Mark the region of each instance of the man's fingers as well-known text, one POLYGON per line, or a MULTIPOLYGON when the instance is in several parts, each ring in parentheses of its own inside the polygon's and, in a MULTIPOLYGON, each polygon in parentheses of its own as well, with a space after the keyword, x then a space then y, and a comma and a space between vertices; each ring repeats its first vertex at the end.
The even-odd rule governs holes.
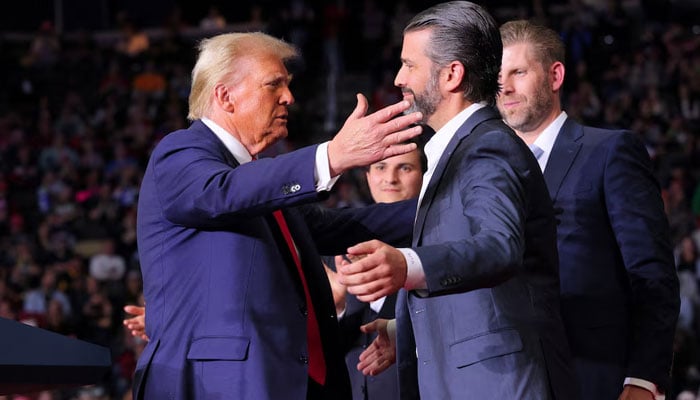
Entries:
POLYGON ((380 240, 373 240, 362 242, 354 245, 348 248, 348 254, 359 256, 360 255, 367 255, 375 251, 381 244, 380 240))
POLYGON ((384 158, 388 158, 399 155, 411 152, 417 148, 417 145, 414 143, 408 143, 402 144, 393 145, 387 148, 384 153, 384 158))
POLYGON ((417 125, 404 130, 399 131, 394 133, 390 139, 390 143, 402 143, 421 134, 423 130, 423 126, 417 125))
POLYGON ((378 327, 378 323, 376 320, 369 323, 360 326, 360 330, 364 333, 371 333, 377 331, 378 327))
MULTIPOLYGON (((422 120, 422 113, 418 112, 414 112, 406 115, 399 116, 391 120, 386 122, 385 125, 388 129, 389 132, 393 132, 406 129, 412 125, 420 123, 422 120)), ((420 127, 420 125, 417 125, 412 128, 420 127)))
POLYGON ((406 110, 410 107, 410 103, 406 100, 402 100, 396 103, 385 107, 373 113, 368 116, 372 122, 377 123, 383 123, 388 121, 400 114, 406 110))
POLYGON ((347 287, 348 292, 356 296, 360 301, 367 302, 374 301, 391 293, 390 289, 384 280, 376 280, 366 283, 347 287))
POLYGON ((356 93, 357 103, 355 108, 348 118, 348 120, 357 119, 362 118, 366 113, 368 109, 368 102, 364 95, 356 93))

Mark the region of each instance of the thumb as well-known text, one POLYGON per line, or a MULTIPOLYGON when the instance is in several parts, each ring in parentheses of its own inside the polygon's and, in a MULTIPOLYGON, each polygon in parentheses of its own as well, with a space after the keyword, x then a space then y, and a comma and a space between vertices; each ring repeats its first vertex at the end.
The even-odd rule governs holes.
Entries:
POLYGON ((354 256, 363 255, 368 255, 376 250, 379 246, 380 242, 377 240, 372 240, 364 242, 355 245, 347 249, 347 253, 354 256))
POLYGON ((373 321, 361 326, 360 329, 363 333, 371 333, 377 331, 377 320, 373 321))
POLYGON ((365 96, 358 92, 356 95, 357 100, 357 104, 355 108, 351 114, 348 118, 348 120, 354 119, 358 119, 362 117, 367 113, 368 109, 368 102, 365 96))

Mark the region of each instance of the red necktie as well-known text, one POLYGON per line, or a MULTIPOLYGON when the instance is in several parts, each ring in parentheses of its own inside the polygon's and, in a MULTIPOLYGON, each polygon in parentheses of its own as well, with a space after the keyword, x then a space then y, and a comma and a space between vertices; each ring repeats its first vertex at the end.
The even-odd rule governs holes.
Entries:
POLYGON ((307 319, 307 336, 309 355, 309 376, 315 381, 322 385, 325 385, 326 373, 326 367, 322 347, 319 328, 312 303, 307 283, 304 275, 299 257, 283 214, 280 210, 275 210, 273 214, 279 226, 291 253, 297 268, 304 290, 306 300, 308 316, 307 319))

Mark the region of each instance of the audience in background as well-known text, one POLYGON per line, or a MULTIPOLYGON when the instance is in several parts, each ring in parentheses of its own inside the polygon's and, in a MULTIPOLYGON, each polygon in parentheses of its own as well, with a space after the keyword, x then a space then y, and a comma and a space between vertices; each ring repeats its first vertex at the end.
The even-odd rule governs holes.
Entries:
MULTIPOLYGON (((206 14, 188 16, 193 20, 159 27, 140 26, 127 15, 121 15, 114 28, 113 42, 103 33, 80 35, 57 32, 53 24, 42 24, 29 40, 0 40, 0 174, 0 316, 22 320, 112 348, 115 373, 95 390, 70 390, 53 393, 53 398, 123 398, 129 391, 134 362, 143 346, 142 339, 132 339, 121 323, 123 305, 138 302, 138 269, 133 224, 139 184, 151 148, 168 132, 187 125, 185 111, 197 35, 185 27, 198 25, 206 14), (90 260, 110 239, 124 263, 111 281, 99 281, 90 276, 90 260), (159 28, 168 35, 152 34, 159 28)), ((700 246, 700 25, 691 18, 698 10, 680 8, 684 1, 662 9, 654 5, 662 2, 613 2, 624 5, 611 11, 590 6, 591 2, 560 0, 543 7, 539 2, 517 6, 517 2, 502 1, 488 10, 500 21, 533 17, 558 31, 572 50, 567 54, 571 72, 564 83, 563 106, 582 124, 611 128, 629 128, 639 133, 654 163, 654 173, 659 178, 677 252, 677 267, 682 280, 683 310, 677 336, 672 393, 666 393, 669 400, 684 391, 696 396, 700 381, 700 301, 697 294, 700 277, 697 250, 700 246)), ((290 111, 291 136, 274 153, 325 139, 338 122, 335 115, 346 115, 354 104, 356 90, 370 96, 375 90, 377 107, 397 95, 388 87, 380 87, 384 71, 396 69, 380 60, 395 60, 401 45, 390 32, 424 6, 418 2, 330 2, 299 1, 250 10, 239 26, 261 28, 303 46, 304 64, 295 72, 294 89, 298 102, 290 111), (367 11, 374 17, 362 36, 353 33, 367 11), (362 56, 369 46, 379 49, 371 61, 362 56)), ((365 189, 363 170, 345 174, 326 205, 370 203, 371 198, 365 189)), ((235 28, 235 17, 221 8, 221 17, 235 28)))

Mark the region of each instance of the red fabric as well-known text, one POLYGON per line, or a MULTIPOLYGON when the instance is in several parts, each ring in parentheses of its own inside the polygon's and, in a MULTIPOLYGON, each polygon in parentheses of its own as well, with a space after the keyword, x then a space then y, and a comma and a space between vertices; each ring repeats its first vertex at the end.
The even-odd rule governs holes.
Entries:
POLYGON ((307 337, 309 353, 309 376, 315 381, 322 385, 325 385, 326 375, 326 369, 319 329, 316 317, 305 276, 303 272, 300 260, 285 219, 281 211, 276 209, 273 214, 286 241, 295 263, 304 289, 308 313, 307 324, 307 337))

